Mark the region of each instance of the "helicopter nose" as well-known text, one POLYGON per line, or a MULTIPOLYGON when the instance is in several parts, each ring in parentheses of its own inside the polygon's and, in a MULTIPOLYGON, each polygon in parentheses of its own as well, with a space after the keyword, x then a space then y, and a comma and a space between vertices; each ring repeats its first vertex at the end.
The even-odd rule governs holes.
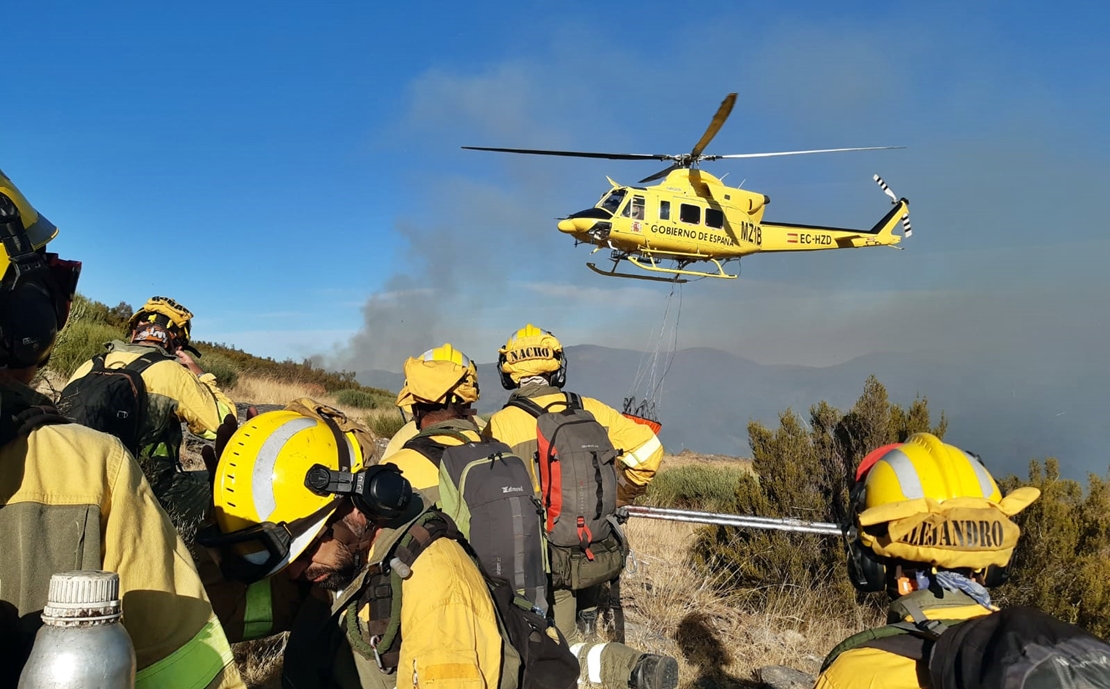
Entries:
POLYGON ((557 226, 560 231, 566 233, 575 233, 586 232, 596 223, 596 219, 590 218, 573 218, 571 219, 565 219, 560 221, 557 226))

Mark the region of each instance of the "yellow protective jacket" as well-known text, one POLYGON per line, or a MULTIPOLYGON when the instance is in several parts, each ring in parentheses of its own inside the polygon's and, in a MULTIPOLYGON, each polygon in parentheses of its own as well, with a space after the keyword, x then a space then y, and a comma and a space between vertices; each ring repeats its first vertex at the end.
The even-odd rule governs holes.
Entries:
MULTIPOLYGON (((584 410, 591 412, 599 423, 607 429, 611 444, 620 451, 619 497, 622 502, 627 502, 644 491, 647 485, 654 477, 662 461, 664 449, 655 433, 648 427, 632 421, 613 408, 593 398, 582 397, 584 410)), ((515 407, 506 407, 492 415, 482 435, 495 438, 509 445, 518 456, 526 459, 534 457, 537 451, 536 420, 530 413, 515 407)), ((525 397, 546 408, 550 404, 552 412, 565 408, 565 394, 553 386, 533 384, 518 389, 509 397, 525 397)), ((526 461, 532 475, 534 487, 538 493, 540 487, 533 462, 526 461)))
MULTIPOLYGON (((383 455, 382 463, 392 463, 398 466, 414 488, 423 491, 434 489, 438 495, 439 467, 415 449, 402 448, 390 455, 383 455)), ((423 431, 445 446, 455 446, 463 444, 456 434, 460 434, 476 442, 482 440, 477 426, 469 420, 460 419, 447 421, 433 425, 423 431)), ((417 434, 413 433, 406 441, 417 434)))
MULTIPOLYGON (((366 657, 353 650, 347 640, 346 610, 360 600, 370 568, 379 564, 407 527, 379 531, 371 548, 366 569, 337 598, 320 588, 289 580, 281 573, 249 586, 221 579, 218 568, 209 562, 201 567, 217 613, 234 642, 291 630, 284 660, 284 671, 288 685, 303 689, 379 689, 441 686, 462 689, 496 689, 500 675, 502 639, 489 590, 476 565, 457 542, 445 538, 435 541, 412 563, 412 576, 402 582, 400 657, 396 674, 381 673, 372 657, 366 657)), ((361 606, 357 615, 360 625, 368 620, 368 606, 361 606)))
MULTIPOLYGON (((863 647, 842 651, 817 679, 814 689, 927 689, 919 675, 916 661, 893 653, 875 648, 863 647)), ((903 607, 907 601, 917 603, 926 618, 937 620, 964 620, 987 615, 991 612, 964 594, 944 591, 942 599, 927 590, 914 592, 893 602, 889 621, 913 622, 913 618, 903 607)), ((852 645, 854 636, 839 646, 832 653, 836 653, 841 646, 852 645)), ((929 676, 926 669, 923 677, 929 676)))
MULTIPOLYGON (((2 644, 0 658, 16 649, 28 653, 45 604, 51 574, 80 569, 102 569, 119 573, 124 624, 135 647, 137 662, 136 689, 245 687, 233 663, 230 646, 207 598, 188 551, 157 502, 138 465, 116 438, 75 424, 45 425, 0 447, 0 637, 16 642, 2 644)), ((6 410, 49 404, 49 400, 26 387, 5 383, 0 386, 0 397, 6 410)), ((0 686, 7 672, 20 665, 0 661, 0 686)))
MULTIPOLYGON (((148 392, 148 409, 139 445, 145 447, 163 442, 180 445, 179 423, 186 422, 191 432, 207 439, 214 439, 216 430, 227 414, 236 415, 235 405, 217 386, 215 376, 209 373, 197 377, 167 353, 167 358, 148 367, 141 374, 148 392)), ((105 367, 112 368, 126 366, 143 355, 162 350, 157 346, 129 344, 118 340, 108 343, 108 352, 105 358, 105 367)), ((82 378, 92 370, 93 365, 91 361, 81 365, 68 382, 82 378)), ((171 446, 169 456, 177 458, 179 448, 171 446)))

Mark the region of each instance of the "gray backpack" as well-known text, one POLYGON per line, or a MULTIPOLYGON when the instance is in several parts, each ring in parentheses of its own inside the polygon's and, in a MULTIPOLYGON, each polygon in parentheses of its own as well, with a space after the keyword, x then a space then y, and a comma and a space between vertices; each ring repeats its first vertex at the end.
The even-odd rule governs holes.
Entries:
POLYGON ((405 443, 404 447, 419 452, 439 467, 439 501, 442 511, 454 521, 490 576, 509 582, 516 591, 545 614, 548 607, 547 590, 548 584, 546 549, 542 527, 542 510, 533 490, 531 477, 523 461, 506 444, 493 440, 473 441, 462 434, 443 429, 433 429, 427 435, 419 434, 405 443), (464 443, 456 446, 441 445, 432 435, 447 435, 458 439, 464 443))
POLYGON ((527 398, 513 397, 507 404, 524 410, 537 419, 537 458, 543 507, 546 513, 545 529, 549 543, 555 546, 580 550, 590 562, 596 560, 592 545, 610 539, 617 527, 613 518, 616 511, 617 488, 616 459, 619 453, 610 442, 607 431, 583 405, 579 395, 566 392, 565 410, 552 411, 527 398))

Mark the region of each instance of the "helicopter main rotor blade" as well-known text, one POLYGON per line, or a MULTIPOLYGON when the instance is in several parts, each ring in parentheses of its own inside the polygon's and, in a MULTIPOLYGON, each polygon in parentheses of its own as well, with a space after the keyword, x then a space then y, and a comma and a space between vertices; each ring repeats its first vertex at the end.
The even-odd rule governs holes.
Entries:
POLYGON ((463 149, 524 154, 590 158, 620 160, 662 160, 673 159, 674 155, 662 154, 632 154, 564 151, 554 150, 521 149, 503 148, 462 146, 463 149))
POLYGON ((904 146, 883 146, 879 147, 840 148, 832 149, 824 149, 778 152, 739 154, 715 155, 704 156, 702 160, 708 160, 750 158, 758 158, 810 154, 840 152, 882 150, 902 149, 907 148, 904 146))
POLYGON ((691 151, 691 159, 697 160, 705 148, 717 134, 729 116, 734 106, 737 97, 737 93, 730 93, 722 102, 718 110, 711 121, 704 134, 691 151))
POLYGON ((664 178, 673 171, 685 167, 676 161, 671 166, 639 181, 639 184, 643 184, 664 178))

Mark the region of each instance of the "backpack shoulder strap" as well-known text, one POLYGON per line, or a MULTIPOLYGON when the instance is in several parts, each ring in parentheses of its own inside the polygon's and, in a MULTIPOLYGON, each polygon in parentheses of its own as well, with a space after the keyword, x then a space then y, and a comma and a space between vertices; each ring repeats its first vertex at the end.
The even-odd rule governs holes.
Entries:
POLYGON ((547 409, 530 399, 522 397, 512 397, 504 406, 504 408, 515 407, 523 410, 537 418, 547 412, 547 409))
POLYGON ((414 436, 404 443, 403 448, 414 450, 422 455, 438 467, 442 460, 442 456, 449 446, 437 440, 435 436, 446 436, 455 438, 464 444, 477 442, 461 433, 452 429, 430 429, 427 431, 423 431, 414 436))
POLYGON ((91 359, 92 367, 92 371, 101 371, 106 369, 106 364, 105 360, 106 356, 106 353, 100 353, 95 356, 91 359))
POLYGON ((566 407, 568 411, 572 410, 576 411, 585 409, 584 408, 581 396, 573 392, 565 392, 566 402, 566 407))
POLYGON ((401 643, 401 609, 403 598, 403 580, 411 576, 411 566, 430 545, 441 538, 461 539, 461 535, 451 519, 437 510, 429 510, 410 525, 366 578, 363 594, 358 598, 358 604, 349 606, 346 612, 346 626, 348 639, 353 649, 368 658, 373 658, 379 669, 386 673, 397 668, 401 643), (359 629, 358 612, 364 606, 368 607, 368 620, 365 626, 365 633, 359 629))
POLYGON ((821 672, 825 671, 841 654, 857 648, 870 647, 888 651, 904 657, 914 657, 920 661, 923 655, 908 655, 900 650, 911 651, 913 646, 920 646, 924 639, 914 634, 916 628, 910 623, 897 623, 862 631, 849 637, 834 647, 825 658, 821 667, 821 672), (916 639, 912 644, 895 639, 899 637, 910 637, 916 639))
POLYGON ((138 373, 141 373, 154 364, 164 360, 169 360, 168 356, 160 351, 152 351, 137 358, 122 368, 138 373))

